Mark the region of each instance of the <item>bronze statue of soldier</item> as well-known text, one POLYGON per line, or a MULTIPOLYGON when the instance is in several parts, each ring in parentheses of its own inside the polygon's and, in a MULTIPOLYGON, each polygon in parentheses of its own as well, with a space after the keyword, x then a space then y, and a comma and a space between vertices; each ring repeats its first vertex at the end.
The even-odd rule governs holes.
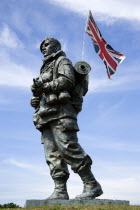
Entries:
MULTIPOLYGON (((50 37, 46 37, 40 45, 40 49, 44 56, 43 64, 41 68, 39 77, 33 80, 33 84, 31 88, 33 95, 31 102, 31 106, 35 108, 35 112, 33 118, 36 128, 41 132, 42 136, 41 141, 44 146, 45 155, 46 161, 50 169, 50 173, 55 184, 55 188, 53 193, 48 199, 69 199, 67 191, 66 183, 69 177, 69 173, 67 164, 71 165, 72 170, 80 176, 84 185, 83 193, 75 198, 79 200, 86 199, 92 199, 103 194, 100 184, 96 180, 91 171, 92 160, 84 151, 78 142, 77 133, 79 130, 77 123, 77 116, 82 108, 83 97, 88 90, 88 84, 87 75, 78 73, 73 66, 70 60, 66 58, 65 53, 61 49, 61 45, 59 41, 50 37)), ((85 65, 89 67, 87 63, 84 64, 80 62, 76 64, 80 66, 82 72, 86 71, 85 65)))

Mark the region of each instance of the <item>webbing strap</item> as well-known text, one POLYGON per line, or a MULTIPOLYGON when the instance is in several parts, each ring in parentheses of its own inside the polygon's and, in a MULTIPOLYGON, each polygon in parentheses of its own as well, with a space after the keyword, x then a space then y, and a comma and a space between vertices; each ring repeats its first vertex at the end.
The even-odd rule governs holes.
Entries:
POLYGON ((57 68, 61 60, 65 58, 65 56, 60 56, 56 61, 54 66, 53 75, 53 80, 57 78, 58 76, 58 68, 57 68))

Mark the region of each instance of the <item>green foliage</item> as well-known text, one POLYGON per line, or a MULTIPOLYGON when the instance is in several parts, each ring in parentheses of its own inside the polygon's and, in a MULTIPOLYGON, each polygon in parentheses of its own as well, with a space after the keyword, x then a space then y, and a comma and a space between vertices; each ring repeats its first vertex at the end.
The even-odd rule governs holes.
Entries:
POLYGON ((6 204, 1 205, 0 203, 0 208, 21 208, 21 207, 13 203, 10 203, 6 204))

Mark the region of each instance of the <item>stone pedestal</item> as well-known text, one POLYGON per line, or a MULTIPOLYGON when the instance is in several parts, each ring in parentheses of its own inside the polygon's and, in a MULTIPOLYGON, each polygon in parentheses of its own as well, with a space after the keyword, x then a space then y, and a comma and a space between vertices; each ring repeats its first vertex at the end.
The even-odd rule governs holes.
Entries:
POLYGON ((50 200, 44 199, 46 200, 26 200, 25 207, 24 205, 25 209, 27 207, 37 207, 44 206, 49 205, 47 206, 60 205, 68 206, 79 205, 84 205, 82 206, 87 205, 130 205, 129 202, 129 201, 122 200, 118 200, 102 199, 85 200, 73 200, 75 199, 67 200, 50 200))

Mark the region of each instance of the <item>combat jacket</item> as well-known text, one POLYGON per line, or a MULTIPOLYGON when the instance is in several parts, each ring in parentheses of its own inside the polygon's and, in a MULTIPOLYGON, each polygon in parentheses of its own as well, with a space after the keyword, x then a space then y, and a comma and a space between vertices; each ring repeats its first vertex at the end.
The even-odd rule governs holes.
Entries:
POLYGON ((39 79, 42 80, 43 84, 47 84, 47 91, 40 95, 40 104, 38 108, 36 110, 33 117, 34 125, 35 123, 36 128, 40 130, 50 122, 54 120, 65 118, 70 118, 77 119, 77 114, 71 102, 71 97, 69 93, 72 88, 74 87, 75 83, 75 79, 74 70, 71 61, 65 57, 62 53, 58 53, 54 58, 49 61, 44 62, 43 66, 41 67, 39 79), (64 95, 65 97, 66 95, 67 100, 63 100, 64 95))

